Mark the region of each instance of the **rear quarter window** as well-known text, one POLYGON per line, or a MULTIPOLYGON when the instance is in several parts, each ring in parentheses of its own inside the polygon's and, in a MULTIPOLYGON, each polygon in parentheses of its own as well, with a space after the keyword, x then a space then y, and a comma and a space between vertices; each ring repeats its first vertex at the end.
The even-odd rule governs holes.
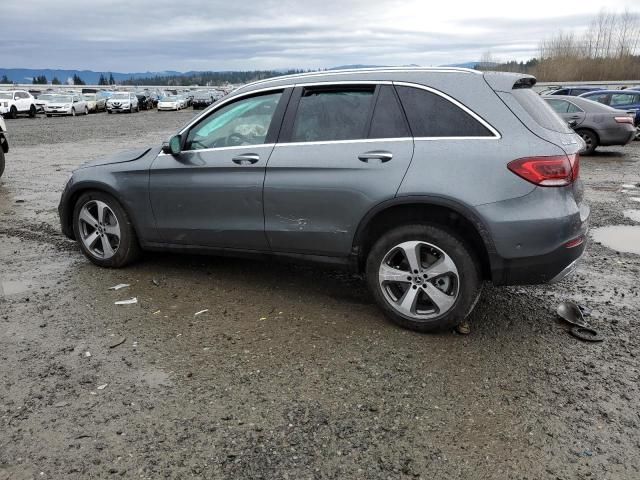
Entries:
POLYGON ((488 128, 467 112, 449 100, 435 93, 414 87, 398 86, 396 88, 406 114, 412 133, 414 137, 491 137, 495 136, 488 128))
POLYGON ((531 88, 520 88, 512 90, 512 95, 535 122, 540 126, 546 129, 562 133, 572 133, 566 122, 536 93, 531 88))

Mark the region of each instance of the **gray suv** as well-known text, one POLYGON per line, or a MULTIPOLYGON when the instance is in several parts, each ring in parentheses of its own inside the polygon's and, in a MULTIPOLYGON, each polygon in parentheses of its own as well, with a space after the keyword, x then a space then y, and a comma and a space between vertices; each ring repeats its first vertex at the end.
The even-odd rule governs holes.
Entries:
POLYGON ((64 190, 59 208, 63 233, 77 240, 86 257, 99 266, 120 268, 136 258, 141 249, 286 256, 346 266, 363 273, 374 298, 391 320, 413 330, 430 331, 456 326, 473 310, 485 279, 497 285, 532 284, 556 281, 570 273, 584 250, 589 214, 578 175, 581 140, 531 88, 536 81, 532 76, 450 68, 389 68, 326 72, 280 77, 243 86, 196 116, 163 146, 122 153, 88 163, 75 170, 64 190))

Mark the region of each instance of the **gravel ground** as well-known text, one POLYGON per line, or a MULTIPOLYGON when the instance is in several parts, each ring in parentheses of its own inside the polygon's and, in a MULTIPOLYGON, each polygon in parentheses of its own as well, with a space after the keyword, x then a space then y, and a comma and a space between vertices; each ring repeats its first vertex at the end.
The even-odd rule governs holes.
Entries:
MULTIPOLYGON (((102 114, 72 118, 20 118, 9 122, 11 149, 0 185, 0 277, 5 296, 0 295, 0 479, 61 478, 95 478, 430 479, 640 479, 639 378, 637 324, 640 256, 615 251, 592 241, 576 275, 555 286, 497 289, 488 285, 471 319, 472 334, 421 335, 397 328, 382 317, 360 280, 343 272, 271 262, 263 263, 226 258, 155 254, 122 271, 94 268, 59 231, 56 210, 59 194, 71 169, 87 159, 116 151, 160 142, 192 116, 191 110, 177 113, 102 114), (594 310, 590 321, 606 338, 602 344, 588 344, 571 337, 553 313, 561 298, 585 303, 594 310), (115 307, 113 301, 137 296, 139 304, 115 307), (116 292, 107 288, 125 282, 132 286, 116 292)), ((592 212, 592 226, 634 224, 621 212, 640 207, 625 184, 640 183, 640 141, 623 148, 609 148, 581 163, 592 212)))

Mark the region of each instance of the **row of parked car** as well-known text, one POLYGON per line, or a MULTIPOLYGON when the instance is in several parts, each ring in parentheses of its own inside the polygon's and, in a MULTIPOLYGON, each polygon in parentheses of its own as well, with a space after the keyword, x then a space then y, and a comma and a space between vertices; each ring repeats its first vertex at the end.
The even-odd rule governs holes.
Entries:
POLYGON ((49 91, 44 93, 15 90, 0 91, 0 115, 10 118, 15 118, 20 114, 26 114, 33 118, 39 113, 44 113, 48 117, 60 115, 68 115, 73 116, 106 111, 107 113, 126 112, 130 113, 153 109, 164 110, 180 110, 191 106, 195 109, 204 109, 223 96, 223 92, 215 90, 181 91, 174 90, 162 91, 139 90, 134 92, 120 91, 113 91, 85 89, 81 92, 73 91, 49 91))
POLYGON ((586 149, 582 155, 592 154, 598 146, 625 145, 634 139, 640 140, 640 87, 617 90, 611 90, 593 86, 564 86, 545 90, 540 93, 550 106, 582 137, 586 144, 586 149))

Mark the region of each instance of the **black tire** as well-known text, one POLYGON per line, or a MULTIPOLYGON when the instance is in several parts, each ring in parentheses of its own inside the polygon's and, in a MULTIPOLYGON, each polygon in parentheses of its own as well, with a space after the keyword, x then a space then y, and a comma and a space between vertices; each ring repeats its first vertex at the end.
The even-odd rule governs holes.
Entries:
POLYGON ((0 146, 0 176, 1 178, 3 174, 5 169, 5 156, 4 152, 0 146))
POLYGON ((108 115, 109 114, 112 114, 112 111, 111 110, 107 110, 108 115))
POLYGON ((10 109, 9 118, 12 119, 16 119, 18 114, 17 110, 15 106, 12 106, 10 109))
POLYGON ((424 224, 414 224, 395 228, 383 234, 375 243, 367 256, 366 269, 366 278, 368 286, 378 304, 389 319, 400 326, 412 330, 420 332, 435 332, 453 328, 460 324, 471 312, 478 300, 482 285, 479 262, 471 249, 456 235, 440 226, 424 224), (378 274, 380 266, 388 252, 398 245, 408 241, 422 241, 427 242, 445 252, 454 262, 458 271, 459 280, 458 285, 458 295, 450 309, 438 316, 425 320, 416 319, 398 312, 387 300, 379 283, 378 274))
POLYGON ((71 114, 72 117, 75 117, 76 115, 76 111, 74 107, 72 107, 71 114))
POLYGON ((37 111, 34 105, 31 105, 29 111, 29 117, 31 118, 35 118, 37 113, 37 111))
POLYGON ((73 212, 73 229, 75 237, 84 255, 93 263, 99 266, 109 268, 121 268, 134 261, 140 256, 140 249, 134 227, 128 215, 121 205, 115 198, 108 194, 96 191, 91 191, 81 195, 76 202, 73 212), (120 229, 121 236, 118 248, 114 256, 108 259, 104 259, 97 257, 89 251, 81 240, 81 236, 80 227, 78 219, 81 208, 92 200, 98 200, 104 202, 114 213, 117 219, 120 229))
POLYGON ((592 131, 583 129, 584 130, 578 130, 575 132, 582 137, 586 144, 586 149, 580 154, 586 156, 593 154, 599 144, 599 140, 596 134, 592 131))
POLYGON ((89 111, 88 107, 85 107, 85 113, 84 111, 85 116, 88 115, 89 115, 89 111))
POLYGON ((50 114, 46 114, 47 118, 51 118, 53 116, 50 114))

